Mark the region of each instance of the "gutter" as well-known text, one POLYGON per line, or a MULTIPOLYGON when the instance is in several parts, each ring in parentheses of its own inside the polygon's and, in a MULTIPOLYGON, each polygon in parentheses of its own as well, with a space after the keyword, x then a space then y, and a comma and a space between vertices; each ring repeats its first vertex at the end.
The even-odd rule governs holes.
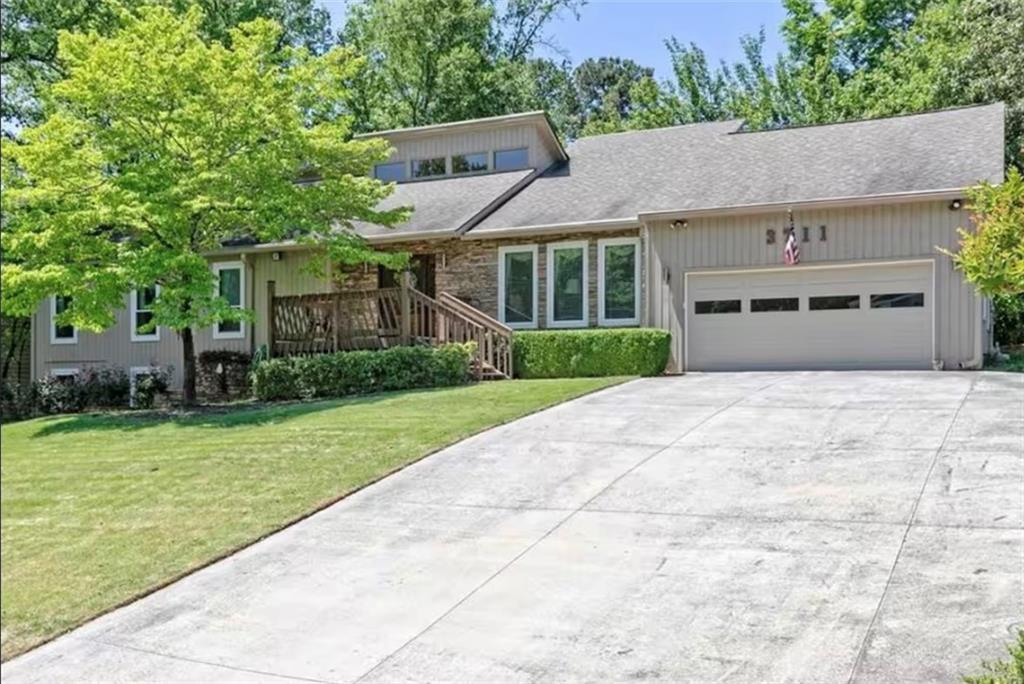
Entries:
POLYGON ((642 221, 632 217, 550 224, 542 224, 518 227, 472 231, 462 236, 465 239, 470 240, 493 239, 522 236, 540 235, 552 233, 569 232, 582 232, 624 229, 635 229, 641 226, 642 221))
POLYGON ((652 221, 720 215, 736 215, 767 212, 775 210, 873 205, 917 201, 952 199, 962 197, 967 188, 958 187, 948 189, 834 197, 792 201, 784 201, 738 205, 728 205, 704 208, 650 211, 643 211, 638 214, 640 220, 652 221))

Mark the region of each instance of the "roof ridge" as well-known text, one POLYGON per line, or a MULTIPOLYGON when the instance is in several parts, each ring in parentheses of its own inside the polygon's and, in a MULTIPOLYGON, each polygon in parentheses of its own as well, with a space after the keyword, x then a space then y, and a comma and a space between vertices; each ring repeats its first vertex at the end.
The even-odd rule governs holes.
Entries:
POLYGON ((729 133, 729 135, 749 135, 761 133, 773 133, 812 128, 825 128, 851 124, 866 123, 913 117, 943 114, 963 110, 990 107, 998 105, 1005 106, 1003 102, 997 101, 956 106, 944 108, 871 117, 866 117, 829 122, 800 124, 781 126, 774 128, 750 129, 740 129, 729 133))

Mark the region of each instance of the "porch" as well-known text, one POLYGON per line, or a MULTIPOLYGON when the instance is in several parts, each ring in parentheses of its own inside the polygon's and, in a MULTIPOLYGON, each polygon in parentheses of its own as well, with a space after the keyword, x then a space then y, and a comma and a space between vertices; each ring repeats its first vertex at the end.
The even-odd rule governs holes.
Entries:
POLYGON ((413 287, 411 276, 407 271, 394 287, 284 296, 276 296, 274 280, 267 283, 268 323, 268 351, 271 356, 304 355, 344 351, 382 349, 397 346, 424 345, 437 346, 449 343, 476 343, 472 369, 477 379, 505 379, 513 376, 512 329, 447 292, 440 292, 434 298, 413 287))

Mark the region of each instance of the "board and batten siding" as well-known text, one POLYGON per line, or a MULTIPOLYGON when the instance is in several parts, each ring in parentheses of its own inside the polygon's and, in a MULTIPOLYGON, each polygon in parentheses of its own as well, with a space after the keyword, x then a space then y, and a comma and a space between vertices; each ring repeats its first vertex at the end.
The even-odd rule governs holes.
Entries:
MULTIPOLYGON (((800 242, 801 262, 795 269, 812 265, 894 261, 904 259, 933 259, 935 263, 935 354, 948 370, 979 362, 981 352, 987 347, 989 331, 983 317, 984 302, 955 270, 950 258, 937 251, 937 247, 955 249, 958 241, 957 228, 970 226, 970 213, 964 209, 951 210, 947 201, 926 202, 792 211, 799 241, 804 226, 809 227, 809 242, 800 242), (824 224, 827 238, 820 241, 819 229, 824 224)), ((682 368, 685 312, 685 273, 736 268, 781 267, 788 220, 785 210, 761 214, 689 218, 687 228, 674 228, 671 221, 657 221, 647 225, 648 297, 646 304, 647 325, 668 329, 673 334, 672 365, 677 370, 682 368), (775 244, 767 244, 767 230, 775 230, 775 244)))
POLYGON ((443 157, 447 159, 453 155, 489 152, 488 163, 493 165, 493 152, 506 149, 528 148, 529 168, 545 169, 555 161, 557 152, 545 140, 534 125, 522 125, 506 126, 494 129, 431 134, 413 138, 401 138, 391 141, 394 150, 388 162, 408 161, 443 157))

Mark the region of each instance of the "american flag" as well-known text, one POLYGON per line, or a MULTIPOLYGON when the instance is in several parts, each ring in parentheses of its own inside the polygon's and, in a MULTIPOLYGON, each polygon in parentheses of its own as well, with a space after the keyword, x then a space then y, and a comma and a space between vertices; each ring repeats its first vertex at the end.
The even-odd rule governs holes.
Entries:
POLYGON ((800 259, 800 249, 796 237, 795 230, 789 230, 783 254, 785 264, 792 265, 799 263, 800 259))

